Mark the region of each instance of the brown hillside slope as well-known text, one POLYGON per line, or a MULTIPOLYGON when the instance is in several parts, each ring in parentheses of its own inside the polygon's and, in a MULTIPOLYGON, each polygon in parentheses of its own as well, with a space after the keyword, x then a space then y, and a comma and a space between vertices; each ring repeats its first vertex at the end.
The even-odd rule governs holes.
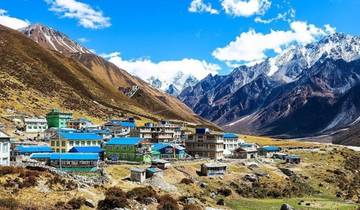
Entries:
MULTIPOLYGON (((47 50, 22 34, 18 32, 0 25, 0 112, 6 109, 12 109, 29 113, 39 114, 43 114, 53 107, 59 107, 64 109, 71 110, 91 116, 104 119, 110 115, 133 114, 145 117, 151 119, 168 118, 188 121, 196 123, 207 123, 192 113, 186 106, 179 102, 178 106, 168 105, 155 95, 148 96, 149 91, 157 92, 151 88, 142 90, 142 83, 128 75, 125 78, 120 75, 108 78, 119 78, 115 80, 116 86, 105 79, 104 74, 111 75, 116 73, 111 70, 101 67, 98 73, 94 67, 95 60, 91 60, 92 68, 90 69, 76 60, 65 56, 57 52, 53 51, 47 50), (136 99, 131 99, 124 95, 118 88, 133 83, 139 83, 140 90, 139 94, 143 93, 142 98, 136 99), (149 107, 142 106, 141 99, 143 99, 143 104, 147 103, 153 105, 149 107), (158 111, 164 111, 161 113, 155 113, 158 111)), ((96 56, 101 62, 105 60, 96 56)), ((159 92, 158 96, 162 96, 159 92)), ((173 103, 177 105, 177 101, 173 103)))

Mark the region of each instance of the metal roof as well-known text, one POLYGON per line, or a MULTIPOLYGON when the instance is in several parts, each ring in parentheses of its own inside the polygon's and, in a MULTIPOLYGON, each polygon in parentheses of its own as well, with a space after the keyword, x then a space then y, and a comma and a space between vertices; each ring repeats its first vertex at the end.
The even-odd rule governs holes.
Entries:
POLYGON ((32 154, 31 154, 30 158, 33 159, 49 159, 51 154, 53 153, 34 153, 32 154))
POLYGON ((50 156, 50 160, 85 160, 99 160, 99 155, 96 153, 52 153, 50 156))
POLYGON ((49 146, 44 145, 42 146, 31 146, 20 145, 16 146, 15 150, 19 151, 21 153, 49 153, 53 152, 53 149, 49 146))
POLYGON ((66 133, 60 132, 61 139, 62 138, 70 140, 102 140, 102 137, 94 133, 66 133))
POLYGON ((112 120, 106 124, 111 124, 123 127, 136 127, 135 122, 126 121, 118 120, 112 120))
POLYGON ((154 143, 156 144, 152 144, 152 150, 160 150, 166 147, 174 147, 179 150, 185 150, 185 148, 179 145, 177 145, 166 143, 154 143))
POLYGON ((262 147, 262 149, 268 152, 276 152, 281 150, 281 148, 276 146, 266 146, 262 147))
POLYGON ((238 136, 236 134, 232 133, 224 133, 224 138, 238 138, 238 136))
POLYGON ((105 144, 108 145, 134 145, 139 144, 142 140, 143 142, 143 139, 138 137, 116 137, 111 139, 105 144))
POLYGON ((72 147, 69 151, 69 152, 74 153, 74 152, 77 153, 99 153, 103 151, 99 146, 83 146, 85 147, 80 146, 78 147, 72 147))

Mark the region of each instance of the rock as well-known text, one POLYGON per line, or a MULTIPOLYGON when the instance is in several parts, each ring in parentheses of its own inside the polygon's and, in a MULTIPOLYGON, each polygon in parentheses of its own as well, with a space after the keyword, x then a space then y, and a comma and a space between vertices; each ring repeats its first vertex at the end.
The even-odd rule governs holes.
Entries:
POLYGON ((288 204, 283 204, 280 209, 281 210, 296 210, 288 204))
POLYGON ((93 201, 89 199, 86 199, 84 204, 86 204, 84 205, 91 208, 95 208, 95 205, 93 201))
POLYGON ((206 183, 202 182, 200 182, 199 186, 202 188, 207 188, 208 185, 206 183))
POLYGON ((152 203, 156 203, 157 201, 157 199, 153 197, 145 197, 147 198, 143 198, 145 199, 143 200, 146 205, 148 205, 152 203))
POLYGON ((340 192, 336 192, 336 197, 338 197, 338 198, 342 196, 342 193, 340 192))
POLYGON ((225 205, 225 203, 224 199, 221 199, 217 201, 217 205, 225 205))
POLYGON ((296 174, 291 170, 286 168, 279 168, 284 174, 290 177, 294 175, 296 174))
POLYGON ((243 179, 243 180, 253 182, 257 182, 258 180, 258 176, 257 176, 254 174, 248 174, 244 176, 243 179))
POLYGON ((191 197, 185 199, 185 204, 195 204, 196 202, 195 198, 191 197))
POLYGON ((216 197, 216 193, 215 192, 211 192, 210 195, 211 198, 215 198, 216 197))

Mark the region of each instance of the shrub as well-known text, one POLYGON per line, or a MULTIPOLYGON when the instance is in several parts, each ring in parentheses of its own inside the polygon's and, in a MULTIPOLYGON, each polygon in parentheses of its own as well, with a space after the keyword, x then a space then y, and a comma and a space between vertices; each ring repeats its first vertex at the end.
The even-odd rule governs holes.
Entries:
POLYGON ((191 184, 193 184, 195 182, 191 179, 187 178, 183 178, 180 183, 188 185, 191 184))
POLYGON ((84 205, 86 201, 85 198, 81 197, 77 197, 79 198, 73 198, 67 202, 67 204, 70 208, 71 206, 71 209, 80 209, 82 205, 84 205))
POLYGON ((149 198, 154 198, 157 200, 159 200, 159 197, 156 191, 150 186, 146 187, 141 187, 135 188, 130 191, 127 192, 127 198, 130 199, 134 199, 143 204, 148 204, 149 198))
POLYGON ((25 188, 37 186, 37 178, 34 176, 29 176, 25 178, 24 178, 22 182, 19 184, 19 188, 25 188))
POLYGON ((171 196, 167 194, 162 196, 159 199, 159 204, 158 209, 161 210, 179 210, 180 208, 178 204, 177 200, 176 200, 171 196))
POLYGON ((20 205, 19 204, 15 199, 11 198, 0 198, 0 209, 5 209, 14 210, 19 209, 20 205))
POLYGON ((16 174, 21 172, 22 171, 24 170, 21 168, 19 168, 11 166, 0 166, 0 175, 16 174))
POLYGON ((229 189, 227 188, 223 188, 219 190, 218 189, 218 193, 226 197, 231 195, 232 193, 233 192, 229 189))
POLYGON ((186 210, 202 210, 203 208, 202 207, 195 204, 188 204, 184 205, 183 209, 186 210))
POLYGON ((118 208, 124 208, 128 206, 128 203, 126 193, 124 192, 119 188, 115 187, 110 187, 105 193, 105 199, 98 202, 98 209, 100 210, 104 210, 118 208))

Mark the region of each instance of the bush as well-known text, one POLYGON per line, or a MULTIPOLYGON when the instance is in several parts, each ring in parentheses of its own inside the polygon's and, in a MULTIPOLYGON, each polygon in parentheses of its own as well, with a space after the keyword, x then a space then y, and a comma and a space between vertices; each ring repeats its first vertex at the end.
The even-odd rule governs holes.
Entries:
POLYGON ((219 190, 218 189, 218 193, 221 195, 222 195, 226 197, 231 195, 232 193, 233 192, 229 189, 227 188, 223 188, 219 190))
POLYGON ((73 198, 67 202, 67 204, 70 208, 71 206, 71 209, 80 209, 82 205, 83 206, 84 205, 86 201, 85 198, 81 197, 77 197, 79 198, 73 198))
POLYGON ((15 199, 11 198, 0 198, 0 209, 5 209, 14 210, 19 209, 20 205, 19 204, 15 199))
POLYGON ((123 192, 120 188, 114 187, 110 187, 105 193, 105 199, 98 202, 98 209, 100 210, 104 210, 118 208, 124 208, 128 206, 128 202, 127 197, 125 192, 123 192))
POLYGON ((180 183, 188 185, 192 184, 195 182, 191 179, 187 178, 183 178, 180 183))
POLYGON ((180 208, 178 204, 177 200, 176 200, 171 196, 167 194, 162 196, 159 199, 159 204, 158 209, 161 210, 179 210, 180 208))
POLYGON ((19 184, 19 188, 25 188, 37 186, 38 182, 37 184, 37 178, 34 176, 29 176, 25 178, 24 178, 22 182, 19 184))
POLYGON ((200 210, 204 209, 200 206, 193 204, 188 204, 184 205, 183 209, 186 210, 200 210))
POLYGON ((11 166, 0 166, 0 175, 16 174, 21 172, 22 171, 24 170, 21 168, 19 168, 11 166))
POLYGON ((159 197, 156 191, 150 186, 146 187, 140 187, 132 189, 132 190, 127 192, 127 198, 130 199, 134 199, 143 204, 148 204, 149 198, 153 198, 157 200, 159 200, 159 197))

